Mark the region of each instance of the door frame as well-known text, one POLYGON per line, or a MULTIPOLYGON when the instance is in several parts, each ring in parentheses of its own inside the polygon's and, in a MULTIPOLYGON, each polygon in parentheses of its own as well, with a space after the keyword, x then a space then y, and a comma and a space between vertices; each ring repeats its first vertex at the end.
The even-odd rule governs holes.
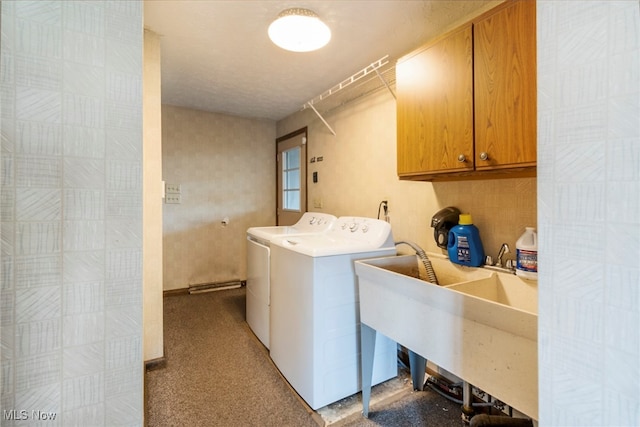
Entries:
POLYGON ((308 207, 307 186, 307 149, 308 139, 307 126, 289 133, 283 136, 276 138, 276 143, 275 147, 276 153, 276 184, 275 188, 276 196, 276 225, 291 225, 289 224, 281 224, 280 201, 280 183, 282 178, 281 173, 280 153, 279 146, 280 143, 291 139, 297 136, 301 136, 305 139, 302 144, 304 148, 301 153, 300 164, 301 162, 301 174, 300 178, 301 192, 301 209, 300 216, 307 211, 308 207))

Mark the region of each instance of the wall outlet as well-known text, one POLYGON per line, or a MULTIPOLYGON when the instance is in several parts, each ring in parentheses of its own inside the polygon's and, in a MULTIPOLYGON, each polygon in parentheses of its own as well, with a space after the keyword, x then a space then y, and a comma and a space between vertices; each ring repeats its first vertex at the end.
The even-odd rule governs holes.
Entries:
POLYGON ((167 183, 165 186, 165 194, 180 194, 181 192, 181 185, 179 184, 171 184, 167 183))
POLYGON ((165 199, 165 203, 168 204, 180 204, 181 202, 181 195, 179 194, 171 193, 167 193, 165 199))
POLYGON ((313 201, 314 208, 321 208, 323 207, 323 203, 322 198, 314 198, 313 201))

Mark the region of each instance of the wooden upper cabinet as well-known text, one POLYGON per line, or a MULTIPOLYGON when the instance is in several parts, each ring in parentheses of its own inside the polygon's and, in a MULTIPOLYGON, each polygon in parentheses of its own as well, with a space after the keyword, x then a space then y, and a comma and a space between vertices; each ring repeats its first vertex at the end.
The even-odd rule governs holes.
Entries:
POLYGON ((473 170, 473 76, 472 53, 472 30, 470 24, 400 60, 396 66, 398 171, 399 175, 421 174, 425 171, 446 172, 473 170))
POLYGON ((535 1, 511 1, 508 6, 474 23, 474 58, 475 160, 476 170, 536 166, 536 128, 537 124, 536 69, 536 22, 535 1))
POLYGON ((491 177, 534 176, 536 164, 536 128, 537 124, 536 71, 536 23, 535 0, 508 0, 495 8, 466 24, 400 59, 396 66, 398 175, 403 179, 426 180, 442 180, 475 177, 491 177))

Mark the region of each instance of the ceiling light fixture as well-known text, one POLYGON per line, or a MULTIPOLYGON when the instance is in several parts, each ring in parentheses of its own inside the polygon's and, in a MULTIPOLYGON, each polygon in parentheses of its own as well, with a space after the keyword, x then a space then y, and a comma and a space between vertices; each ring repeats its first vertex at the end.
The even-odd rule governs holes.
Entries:
POLYGON ((271 40, 278 46, 289 51, 300 52, 307 52, 319 49, 326 45, 331 38, 331 32, 329 28, 325 23, 321 21, 316 13, 310 10, 301 8, 291 8, 283 11, 279 14, 277 19, 269 26, 268 33, 271 40))

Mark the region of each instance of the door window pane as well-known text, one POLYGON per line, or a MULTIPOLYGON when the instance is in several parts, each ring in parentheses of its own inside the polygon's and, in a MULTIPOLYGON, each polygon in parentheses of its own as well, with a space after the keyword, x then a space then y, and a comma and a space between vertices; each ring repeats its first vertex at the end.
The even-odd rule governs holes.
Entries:
POLYGON ((284 198, 284 208, 288 210, 294 210, 298 211, 300 208, 300 190, 291 190, 289 191, 285 191, 284 198))
POLYGON ((284 178, 285 180, 285 189, 289 189, 291 190, 300 188, 300 173, 299 169, 295 169, 297 170, 291 170, 287 172, 284 178))
POLYGON ((301 147, 295 147, 282 153, 283 157, 283 168, 282 172, 283 192, 282 198, 283 202, 283 209, 287 210, 300 211, 301 207, 300 192, 301 192, 300 179, 300 173, 301 169, 300 160, 301 147))
POLYGON ((284 152, 285 156, 285 161, 284 165, 285 169, 300 169, 300 151, 301 151, 300 147, 295 147, 291 149, 284 152))

